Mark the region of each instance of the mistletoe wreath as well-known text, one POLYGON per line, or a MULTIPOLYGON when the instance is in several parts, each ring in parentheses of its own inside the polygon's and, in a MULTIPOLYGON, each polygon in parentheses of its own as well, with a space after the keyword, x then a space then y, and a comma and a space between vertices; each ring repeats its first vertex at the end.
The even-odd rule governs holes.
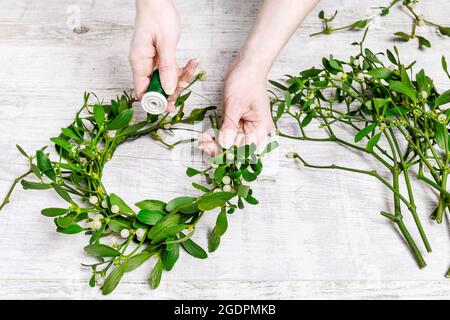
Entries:
MULTIPOLYGON (((255 180, 262 170, 262 156, 277 146, 275 142, 269 143, 261 153, 256 154, 256 145, 234 146, 211 159, 209 168, 202 170, 187 168, 186 173, 189 177, 200 175, 205 177, 207 186, 192 183, 193 187, 203 193, 199 196, 179 196, 168 202, 151 199, 143 200, 135 204, 139 210, 135 210, 114 193, 108 193, 102 181, 103 169, 122 143, 148 135, 171 149, 180 143, 191 142, 196 139, 180 140, 170 145, 161 138, 163 131, 172 130, 176 124, 191 124, 204 119, 208 111, 216 107, 193 109, 187 116, 184 111, 185 103, 190 95, 190 91, 178 98, 175 104, 179 111, 171 118, 168 113, 159 116, 148 114, 146 120, 133 123, 133 98, 126 93, 106 105, 99 101, 93 105, 89 103, 90 95, 85 93, 83 105, 70 125, 62 129, 60 135, 50 139, 54 144, 59 158, 52 161, 44 148, 37 150, 35 155, 30 155, 21 147, 17 145, 18 151, 29 160, 29 170, 16 179, 1 205, 0 210, 6 205, 15 186, 20 182, 24 189, 46 190, 53 189, 69 205, 61 208, 46 208, 41 211, 42 215, 54 218, 57 233, 74 234, 83 232, 90 236, 88 245, 84 248, 85 252, 97 258, 98 262, 91 264, 81 264, 93 270, 89 284, 93 287, 97 284, 104 294, 109 294, 116 288, 124 274, 133 271, 153 256, 158 259, 151 272, 149 281, 152 288, 158 287, 163 270, 171 271, 178 259, 180 247, 194 258, 207 259, 207 252, 191 239, 197 224, 205 213, 214 209, 220 210, 214 227, 209 236, 208 251, 213 253, 218 247, 222 236, 228 228, 227 215, 245 207, 244 203, 255 205, 259 202, 253 197, 251 188, 245 183, 255 180), (37 182, 24 179, 32 173, 37 178, 37 182)), ((209 115, 212 128, 218 128, 218 116, 209 115)), ((200 72, 189 86, 202 77, 200 72)))

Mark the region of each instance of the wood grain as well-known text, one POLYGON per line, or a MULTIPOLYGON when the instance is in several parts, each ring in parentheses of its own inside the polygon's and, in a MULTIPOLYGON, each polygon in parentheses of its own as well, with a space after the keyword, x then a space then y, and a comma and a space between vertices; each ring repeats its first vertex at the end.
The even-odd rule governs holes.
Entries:
MULTIPOLYGON (((268 157, 263 175, 253 186, 261 205, 244 209, 229 218, 230 227, 219 250, 203 262, 183 254, 173 272, 164 273, 161 287, 153 292, 146 282, 150 264, 130 274, 110 298, 249 298, 348 298, 384 299, 407 298, 450 298, 449 284, 443 277, 450 260, 449 225, 437 225, 427 219, 435 204, 435 196, 422 184, 416 189, 419 211, 433 248, 433 254, 424 254, 429 266, 420 271, 396 229, 377 212, 392 208, 391 194, 376 181, 348 173, 319 171, 301 167, 283 156, 287 151, 298 150, 312 163, 344 163, 363 168, 377 167, 374 161, 331 144, 297 142, 282 139, 280 148, 268 157)), ((14 146, 17 142, 29 151, 48 144, 48 140, 72 119, 82 100, 82 93, 87 89, 106 99, 132 88, 130 69, 127 61, 129 41, 133 30, 134 7, 129 0, 102 1, 86 0, 49 0, 39 3, 28 0, 1 3, 0 19, 0 194, 4 193, 13 179, 27 168, 14 146), (89 29, 86 33, 75 33, 67 25, 68 9, 72 4, 80 9, 81 25, 89 29)), ((87 239, 82 235, 69 237, 55 233, 53 222, 39 214, 40 208, 62 204, 52 192, 23 191, 18 189, 13 195, 11 204, 0 214, 0 299, 101 298, 99 291, 88 287, 89 271, 80 267, 80 262, 90 260, 82 251, 87 239)), ((198 57, 209 78, 193 89, 210 101, 195 94, 190 105, 220 104, 223 77, 228 64, 239 49, 262 1, 177 0, 182 22, 182 36, 179 44, 178 59, 181 64, 191 57, 198 57)), ((169 199, 175 195, 193 193, 184 171, 187 165, 202 165, 202 154, 186 145, 170 153, 156 143, 144 138, 122 146, 106 169, 105 183, 109 191, 118 193, 130 203, 147 198, 169 199)), ((273 80, 320 63, 321 56, 332 54, 343 59, 355 52, 350 43, 361 38, 361 32, 342 32, 329 37, 309 38, 309 34, 320 29, 317 13, 320 9, 340 11, 335 23, 344 25, 372 14, 371 1, 323 0, 305 21, 277 60, 270 74, 273 80)), ((393 14, 376 22, 368 37, 368 45, 376 51, 397 45, 405 61, 416 60, 418 66, 425 68, 440 89, 450 88, 450 82, 440 70, 440 57, 450 52, 450 42, 426 27, 420 30, 432 41, 433 49, 418 50, 415 43, 393 42, 392 31, 409 30, 410 20, 406 14, 393 9, 393 14)), ((419 10, 434 21, 449 25, 450 2, 437 0, 431 5, 424 5, 419 10)), ((206 235, 216 218, 212 213, 200 225, 195 239, 206 245, 206 235)), ((286 121, 282 127, 288 131, 292 127, 286 121)))

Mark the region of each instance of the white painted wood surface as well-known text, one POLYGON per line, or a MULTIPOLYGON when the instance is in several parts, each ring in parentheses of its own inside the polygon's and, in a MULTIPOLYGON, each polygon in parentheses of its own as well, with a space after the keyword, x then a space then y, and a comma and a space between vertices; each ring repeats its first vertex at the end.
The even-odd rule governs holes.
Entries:
MULTIPOLYGON (((218 251, 204 261, 198 261, 183 253, 173 272, 165 273, 160 288, 152 291, 146 282, 149 264, 126 276, 110 298, 152 299, 163 298, 207 299, 212 298, 248 299, 311 298, 366 298, 385 299, 408 298, 450 298, 450 282, 443 277, 450 263, 449 224, 437 225, 428 220, 428 216, 435 204, 435 196, 422 185, 417 189, 419 210, 434 251, 424 255, 429 267, 419 270, 396 229, 378 214, 379 210, 392 208, 391 194, 376 181, 348 173, 318 171, 299 167, 282 156, 288 151, 299 150, 309 161, 319 163, 346 162, 359 167, 373 167, 374 162, 335 146, 282 140, 280 149, 268 158, 263 176, 255 185, 255 193, 262 203, 238 212, 229 219, 230 227, 218 251)), ((133 28, 134 6, 130 0, 101 1, 89 0, 0 1, 0 193, 4 194, 14 178, 26 169, 26 163, 14 148, 16 142, 30 151, 42 146, 71 120, 81 101, 83 90, 93 91, 106 99, 132 87, 127 58, 129 41, 133 28), (90 29, 85 34, 74 33, 67 25, 70 12, 80 11, 81 24, 90 29)), ((39 214, 40 208, 62 204, 52 192, 16 190, 10 204, 0 215, 0 299, 57 298, 103 298, 98 290, 87 287, 90 271, 80 267, 80 262, 89 259, 82 251, 87 239, 84 235, 66 236, 55 233, 53 222, 39 214)), ((225 69, 242 43, 262 1, 185 0, 177 2, 183 26, 178 55, 181 64, 191 57, 198 57, 209 78, 193 89, 218 104, 225 69)), ((156 143, 144 138, 121 147, 107 168, 105 183, 111 192, 116 192, 130 203, 146 198, 169 199, 177 195, 191 193, 190 181, 184 174, 187 159, 180 152, 190 150, 187 145, 171 154, 156 143)), ((340 9, 336 24, 345 24, 372 14, 371 1, 324 0, 305 21, 272 68, 271 77, 276 79, 319 63, 321 56, 331 54, 343 58, 355 52, 349 44, 362 36, 360 32, 344 32, 328 37, 308 38, 309 33, 319 30, 318 11, 325 8, 329 12, 340 9)), ((396 43, 405 60, 417 59, 419 66, 425 68, 440 89, 450 87, 440 68, 440 57, 445 53, 450 59, 450 41, 439 36, 432 29, 422 28, 422 32, 431 40, 434 49, 418 50, 415 43, 396 43)), ((376 22, 368 38, 368 45, 376 51, 393 46, 392 31, 409 30, 410 20, 406 14, 394 9, 391 15, 376 22)), ((424 1, 420 11, 436 22, 449 25, 450 2, 446 0, 424 1)), ((216 217, 211 215, 202 222, 195 238, 206 245, 206 235, 216 217)), ((191 106, 205 105, 204 100, 195 96, 191 106)), ((375 3, 387 4, 388 0, 375 3)))

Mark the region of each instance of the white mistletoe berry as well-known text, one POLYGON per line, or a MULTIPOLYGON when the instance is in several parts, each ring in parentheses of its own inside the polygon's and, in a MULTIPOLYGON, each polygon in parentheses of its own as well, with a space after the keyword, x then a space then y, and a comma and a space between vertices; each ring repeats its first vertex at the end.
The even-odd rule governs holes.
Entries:
POLYGON ((363 73, 358 73, 357 75, 357 79, 360 80, 364 80, 365 77, 363 73))
POLYGON ((222 183, 226 185, 230 184, 231 182, 231 178, 228 176, 224 176, 222 179, 222 183))
POLYGON ((100 277, 96 277, 96 284, 101 287, 102 286, 104 285, 105 279, 103 276, 98 276, 100 277))
POLYGON ((130 234, 130 231, 127 229, 122 229, 120 232, 120 236, 123 238, 128 238, 130 234))
POLYGON ((113 138, 115 138, 116 134, 116 131, 115 130, 111 130, 107 132, 108 137, 113 138))
POLYGON ((89 202, 94 205, 98 203, 98 197, 94 195, 92 195, 91 197, 90 195, 89 202))
POLYGON ((223 186, 223 191, 226 192, 230 192, 232 191, 232 187, 229 185, 227 184, 223 186))
POLYGON ((103 215, 101 214, 96 214, 92 219, 96 221, 101 221, 99 220, 103 219, 103 215))
POLYGON ((140 240, 144 237, 146 231, 144 229, 140 228, 139 227, 136 231, 136 235, 139 241, 140 240))
POLYGON ((114 213, 119 213, 120 209, 118 205, 112 205, 111 208, 111 212, 114 213))
POLYGON ((309 106, 311 110, 313 110, 318 106, 314 103, 313 103, 309 106))
POLYGON ((103 201, 102 199, 101 206, 103 208, 107 208, 108 206, 108 204, 105 198, 103 201))
POLYGON ((163 128, 167 130, 171 128, 171 123, 167 123, 163 125, 163 128))
POLYGON ((213 169, 216 169, 220 166, 218 164, 212 163, 211 166, 213 169))
POLYGON ((447 119, 446 115, 442 113, 440 115, 439 113, 437 120, 438 118, 438 120, 441 124, 445 124, 447 119))
POLYGON ((156 132, 158 137, 159 136, 160 138, 164 138, 165 136, 166 135, 164 130, 162 129, 158 129, 156 132))
POLYGON ((424 90, 420 92, 422 93, 421 94, 424 99, 427 99, 428 97, 428 92, 424 90))
POLYGON ((78 152, 77 151, 77 146, 72 146, 71 148, 71 152, 74 153, 78 152))
POLYGON ((213 191, 213 193, 216 193, 222 191, 218 188, 215 188, 213 191))
POLYGON ((83 144, 79 146, 79 150, 85 150, 86 149, 86 145, 83 144))

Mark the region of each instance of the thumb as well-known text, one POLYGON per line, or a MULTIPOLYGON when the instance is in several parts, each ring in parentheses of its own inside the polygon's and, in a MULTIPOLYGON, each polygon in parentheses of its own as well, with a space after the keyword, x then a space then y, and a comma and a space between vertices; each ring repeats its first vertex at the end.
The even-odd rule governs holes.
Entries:
POLYGON ((230 112, 225 111, 223 121, 219 133, 218 141, 220 145, 224 148, 229 148, 235 144, 236 137, 238 132, 241 115, 235 108, 230 108, 230 112))
POLYGON ((164 45, 158 49, 158 67, 162 86, 167 95, 171 95, 174 93, 177 86, 178 80, 178 66, 176 61, 175 52, 175 46, 164 45))

